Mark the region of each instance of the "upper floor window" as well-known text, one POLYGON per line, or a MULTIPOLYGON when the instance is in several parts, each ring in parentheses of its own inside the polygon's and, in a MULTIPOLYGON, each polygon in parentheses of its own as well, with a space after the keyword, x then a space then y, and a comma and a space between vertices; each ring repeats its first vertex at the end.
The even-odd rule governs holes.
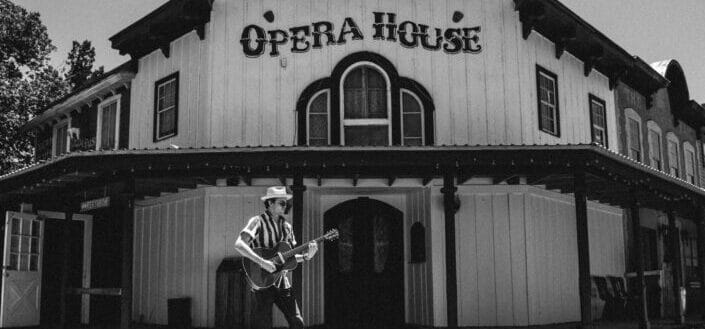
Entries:
POLYGON ((679 155, 680 157, 679 146, 679 141, 675 134, 670 131, 667 135, 667 147, 668 155, 669 169, 668 173, 676 177, 680 177, 680 162, 679 155))
POLYGON ((685 165, 685 180, 692 184, 695 184, 695 170, 696 166, 695 159, 696 159, 695 154, 695 150, 693 146, 689 142, 685 142, 683 145, 685 165))
POLYGON ((297 132, 299 145, 348 145, 352 146, 419 145, 432 145, 434 138, 433 115, 434 106, 429 93, 416 81, 400 76, 392 64, 380 55, 367 52, 350 54, 335 66, 330 77, 323 78, 312 83, 302 92, 297 104, 297 132))
POLYGON ((643 153, 642 149, 641 120, 638 114, 633 110, 628 107, 625 111, 626 124, 627 140, 627 153, 628 157, 636 161, 641 162, 643 153))
POLYGON ((555 136, 560 136, 559 116, 558 93, 557 76, 551 72, 537 65, 537 90, 538 100, 539 122, 539 129, 555 136))
POLYGON ((423 121, 424 109, 421 100, 415 94, 408 90, 402 89, 401 92, 402 97, 401 101, 402 111, 402 144, 405 145, 416 146, 424 144, 425 136, 423 121))
POLYGON ((589 96, 590 108, 590 112, 591 134, 592 142, 600 144, 606 147, 608 146, 607 132, 606 119, 606 108, 605 101, 591 94, 589 96))
POLYGON ((120 95, 116 95, 105 100, 99 104, 98 109, 97 123, 96 148, 100 150, 118 149, 120 109, 120 95))
POLYGON ((155 84, 154 138, 154 142, 176 135, 178 122, 178 72, 159 80, 155 84))
POLYGON ((342 114, 343 145, 389 145, 391 140, 390 117, 389 87, 388 78, 381 73, 381 69, 376 68, 370 63, 365 63, 358 67, 352 66, 347 73, 343 75, 342 114))
POLYGON ((647 124, 648 136, 650 165, 654 168, 658 170, 663 170, 663 151, 662 132, 659 126, 653 121, 649 121, 647 124))
POLYGON ((53 133, 53 137, 54 145, 53 152, 54 156, 58 156, 69 152, 69 134, 68 132, 70 124, 70 119, 62 122, 54 126, 53 133))
POLYGON ((330 97, 330 91, 327 89, 316 93, 309 102, 307 109, 308 116, 307 120, 308 126, 307 131, 309 132, 308 137, 308 145, 318 146, 325 145, 329 145, 330 137, 329 132, 330 120, 329 111, 330 105, 329 101, 330 97))

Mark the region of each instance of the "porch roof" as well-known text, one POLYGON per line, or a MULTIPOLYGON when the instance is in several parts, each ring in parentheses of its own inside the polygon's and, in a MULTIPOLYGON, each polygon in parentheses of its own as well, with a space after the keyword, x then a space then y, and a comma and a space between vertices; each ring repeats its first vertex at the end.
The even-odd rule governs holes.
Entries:
MULTIPOLYGON (((127 178, 169 182, 169 189, 174 189, 180 185, 195 186, 196 179, 232 178, 250 183, 251 179, 264 177, 283 178, 297 175, 313 178, 348 178, 355 182, 360 178, 378 178, 389 179, 390 184, 397 178, 419 178, 425 183, 450 171, 456 176, 459 184, 473 177, 492 177, 494 183, 517 183, 518 176, 525 177, 528 185, 539 185, 566 193, 573 192, 573 175, 576 170, 585 170, 587 174, 588 197, 599 202, 626 207, 634 202, 658 209, 676 208, 684 217, 693 217, 694 205, 705 203, 705 189, 637 162, 597 145, 587 144, 571 145, 519 145, 477 146, 463 145, 408 147, 363 147, 333 146, 327 147, 285 146, 217 148, 161 149, 94 151, 70 153, 5 175, 0 177, 0 198, 21 200, 35 198, 50 194, 74 195, 108 182, 118 182, 127 178)), ((149 195, 155 187, 143 183, 136 191, 136 195, 149 195)), ((162 191, 168 187, 158 186, 162 191)))

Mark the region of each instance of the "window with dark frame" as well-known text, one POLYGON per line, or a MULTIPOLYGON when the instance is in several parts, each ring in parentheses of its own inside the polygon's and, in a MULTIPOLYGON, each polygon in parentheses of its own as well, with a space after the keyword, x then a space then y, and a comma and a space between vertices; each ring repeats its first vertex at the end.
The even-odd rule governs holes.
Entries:
POLYGON ((313 146, 320 145, 344 145, 349 146, 434 145, 434 106, 432 98, 426 89, 419 83, 411 79, 400 76, 392 64, 379 55, 366 52, 358 52, 345 57, 332 71, 331 75, 314 81, 303 90, 296 104, 296 113, 297 144, 313 146))
POLYGON ((650 143, 649 147, 650 151, 651 163, 652 167, 659 170, 663 170, 662 153, 662 145, 661 134, 655 130, 649 129, 649 143, 650 143))
POLYGON ((557 76, 553 73, 537 65, 537 86, 539 121, 539 129, 545 132, 558 137, 560 136, 559 114, 558 93, 557 76))
POLYGON ((591 94, 589 95, 590 109, 590 116, 591 132, 592 142, 608 147, 608 141, 606 121, 606 108, 605 101, 591 94))
POLYGON ((685 160, 685 180, 691 184, 695 184, 695 155, 692 149, 686 148, 684 148, 685 160))
POLYGON ((155 95, 154 142, 161 140, 177 135, 178 113, 178 72, 175 73, 160 80, 155 83, 155 95))
POLYGON ((669 139, 668 142, 669 167, 669 174, 670 174, 676 177, 680 177, 679 170, 679 157, 678 142, 669 139))
POLYGON ((330 144, 329 133, 329 117, 329 101, 330 93, 328 89, 326 89, 313 97, 309 103, 307 110, 308 116, 307 120, 308 126, 308 145, 317 146, 324 146, 330 144))
POLYGON ((108 150, 117 148, 117 139, 116 132, 118 128, 117 125, 118 100, 116 99, 106 104, 99 106, 99 117, 100 125, 99 129, 100 143, 98 146, 100 150, 108 150))
POLYGON ((641 127, 640 122, 632 118, 627 118, 628 131, 629 137, 629 149, 628 147, 629 157, 634 160, 640 162, 642 161, 641 146, 641 133, 640 135, 641 127))
POLYGON ((55 156, 57 156, 68 153, 68 129, 69 123, 64 123, 59 125, 54 129, 56 129, 55 140, 55 156))
POLYGON ((343 134, 345 145, 363 146, 368 145, 390 145, 390 140, 389 136, 391 129, 387 97, 387 91, 389 87, 383 75, 373 67, 367 66, 361 66, 349 72, 343 80, 343 134))
POLYGON ((401 90, 402 100, 401 99, 402 108, 402 145, 418 146, 423 145, 425 137, 423 117, 424 111, 423 106, 419 99, 411 92, 407 90, 401 90))

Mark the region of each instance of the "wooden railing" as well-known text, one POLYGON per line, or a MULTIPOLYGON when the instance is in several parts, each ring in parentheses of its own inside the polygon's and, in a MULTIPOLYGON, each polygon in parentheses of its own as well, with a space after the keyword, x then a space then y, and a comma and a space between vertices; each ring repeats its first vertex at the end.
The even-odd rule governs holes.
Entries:
POLYGON ((95 150, 96 142, 96 141, 95 137, 91 137, 89 138, 82 138, 76 139, 72 138, 70 142, 70 150, 71 152, 95 150))
POLYGON ((35 160, 38 161, 49 159, 51 157, 52 147, 52 140, 53 139, 49 138, 38 142, 37 143, 35 147, 35 160))

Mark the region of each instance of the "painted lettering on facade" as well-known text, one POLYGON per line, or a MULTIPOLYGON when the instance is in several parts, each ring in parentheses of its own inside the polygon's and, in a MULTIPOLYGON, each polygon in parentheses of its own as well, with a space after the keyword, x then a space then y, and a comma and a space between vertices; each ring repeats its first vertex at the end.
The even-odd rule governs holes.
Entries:
MULTIPOLYGON (((346 17, 341 25, 340 29, 336 29, 333 23, 328 21, 320 21, 307 25, 292 27, 287 30, 278 29, 266 30, 260 26, 253 24, 247 26, 243 29, 240 41, 244 52, 247 57, 258 57, 268 52, 271 57, 279 56, 281 47, 290 47, 291 53, 305 53, 312 49, 319 49, 324 46, 342 45, 349 41, 363 40, 365 36, 352 17, 346 17)), ((373 12, 374 21, 372 25, 373 39, 382 41, 395 42, 406 48, 416 48, 420 46, 427 50, 436 51, 442 50, 449 54, 468 53, 474 54, 482 52, 480 40, 481 26, 457 28, 439 28, 406 20, 397 24, 397 17, 395 13, 381 12, 373 12)))

